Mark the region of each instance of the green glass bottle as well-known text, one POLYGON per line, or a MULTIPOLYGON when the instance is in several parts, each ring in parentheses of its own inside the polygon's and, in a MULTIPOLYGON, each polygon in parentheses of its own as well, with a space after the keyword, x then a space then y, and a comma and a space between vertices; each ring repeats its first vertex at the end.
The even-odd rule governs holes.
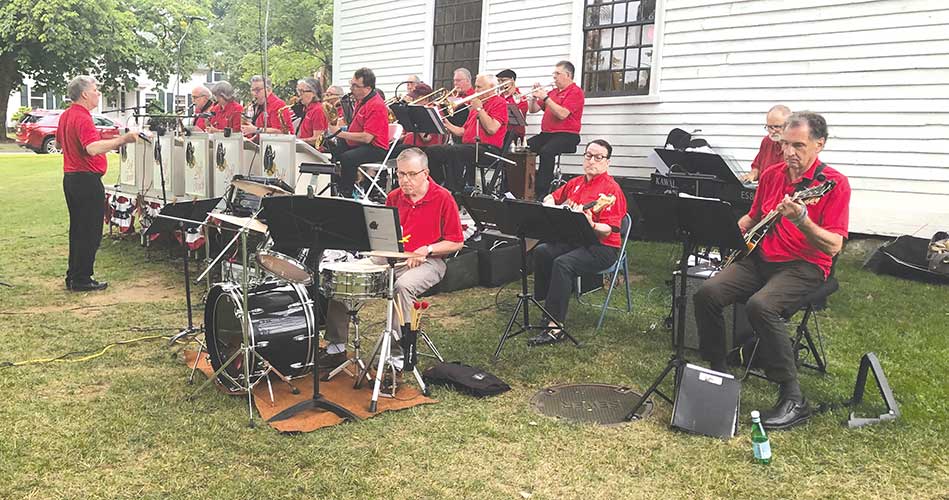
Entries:
POLYGON ((758 411, 751 411, 752 425, 752 443, 755 462, 766 465, 771 463, 771 449, 769 439, 760 421, 760 415, 758 411))

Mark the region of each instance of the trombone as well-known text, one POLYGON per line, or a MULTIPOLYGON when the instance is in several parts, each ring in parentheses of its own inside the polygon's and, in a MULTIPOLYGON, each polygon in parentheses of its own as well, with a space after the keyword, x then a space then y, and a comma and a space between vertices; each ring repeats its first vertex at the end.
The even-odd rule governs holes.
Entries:
POLYGON ((508 81, 478 92, 464 98, 450 97, 446 97, 443 102, 439 102, 438 106, 442 107, 443 116, 452 116, 456 113, 466 110, 470 107, 470 102, 475 99, 479 99, 486 96, 490 96, 501 95, 513 86, 514 81, 508 81))

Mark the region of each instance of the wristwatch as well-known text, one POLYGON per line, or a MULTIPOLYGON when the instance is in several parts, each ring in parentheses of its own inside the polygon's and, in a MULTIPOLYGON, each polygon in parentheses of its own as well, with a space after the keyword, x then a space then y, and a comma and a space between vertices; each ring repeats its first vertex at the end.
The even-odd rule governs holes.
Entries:
POLYGON ((549 95, 546 95, 542 100, 542 102, 546 102, 549 98, 549 95))
POLYGON ((433 254, 434 250, 432 245, 427 245, 427 249, 428 255, 429 256, 433 254))

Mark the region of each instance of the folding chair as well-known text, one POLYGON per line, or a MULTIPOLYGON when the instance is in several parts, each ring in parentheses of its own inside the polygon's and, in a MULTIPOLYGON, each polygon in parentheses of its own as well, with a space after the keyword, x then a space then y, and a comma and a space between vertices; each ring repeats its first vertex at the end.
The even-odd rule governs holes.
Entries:
POLYGON ((388 135, 389 147, 385 157, 381 163, 373 163, 361 164, 358 168, 359 172, 365 177, 371 180, 369 188, 364 190, 360 185, 356 184, 356 189, 360 198, 369 198, 373 191, 377 191, 384 199, 391 188, 393 175, 389 170, 388 162, 403 132, 403 126, 398 123, 390 123, 388 127, 388 135), (382 172, 387 172, 386 183, 385 189, 378 184, 382 172), (376 169, 374 174, 369 173, 372 169, 376 169))
MULTIPOLYGON (((819 286, 799 301, 780 314, 788 324, 796 313, 804 311, 800 322, 797 326, 792 341, 792 349, 794 349, 798 365, 813 369, 824 375, 827 371, 827 360, 823 345, 823 341, 816 312, 825 308, 827 298, 839 289, 839 283, 834 275, 837 259, 836 255, 828 278, 819 286), (809 325, 813 319, 814 328, 813 334, 809 325)), ((756 334, 755 344, 745 366, 745 376, 752 375, 767 379, 763 374, 752 371, 752 367, 760 338, 756 334)))
POLYGON ((578 302, 584 305, 601 308, 601 312, 594 333, 595 336, 604 321, 607 309, 620 311, 621 309, 608 306, 616 283, 621 270, 623 274, 626 296, 626 313, 632 312, 628 269, 627 246, 629 235, 631 231, 632 221, 631 216, 627 213, 622 220, 621 227, 622 245, 617 259, 612 266, 599 272, 598 276, 612 275, 611 280, 605 301, 601 304, 587 303, 583 301, 583 297, 602 288, 602 286, 598 288, 581 294, 580 277, 577 278, 577 298, 578 302))

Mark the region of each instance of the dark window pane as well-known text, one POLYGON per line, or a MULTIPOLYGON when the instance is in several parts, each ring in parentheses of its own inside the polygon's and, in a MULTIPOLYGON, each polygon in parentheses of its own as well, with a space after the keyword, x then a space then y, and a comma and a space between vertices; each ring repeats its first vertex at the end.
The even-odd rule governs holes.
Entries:
POLYGON ((599 34, 598 30, 590 30, 585 33, 585 45, 584 50, 587 51, 595 50, 599 48, 599 34))
POLYGON ((587 7, 585 10, 584 27, 593 27, 597 26, 597 7, 587 7))
POLYGON ((626 71, 624 78, 624 91, 635 93, 638 89, 638 71, 626 71))
POLYGON ((649 79, 650 71, 646 70, 639 71, 639 92, 644 94, 648 93, 649 89, 649 79))

